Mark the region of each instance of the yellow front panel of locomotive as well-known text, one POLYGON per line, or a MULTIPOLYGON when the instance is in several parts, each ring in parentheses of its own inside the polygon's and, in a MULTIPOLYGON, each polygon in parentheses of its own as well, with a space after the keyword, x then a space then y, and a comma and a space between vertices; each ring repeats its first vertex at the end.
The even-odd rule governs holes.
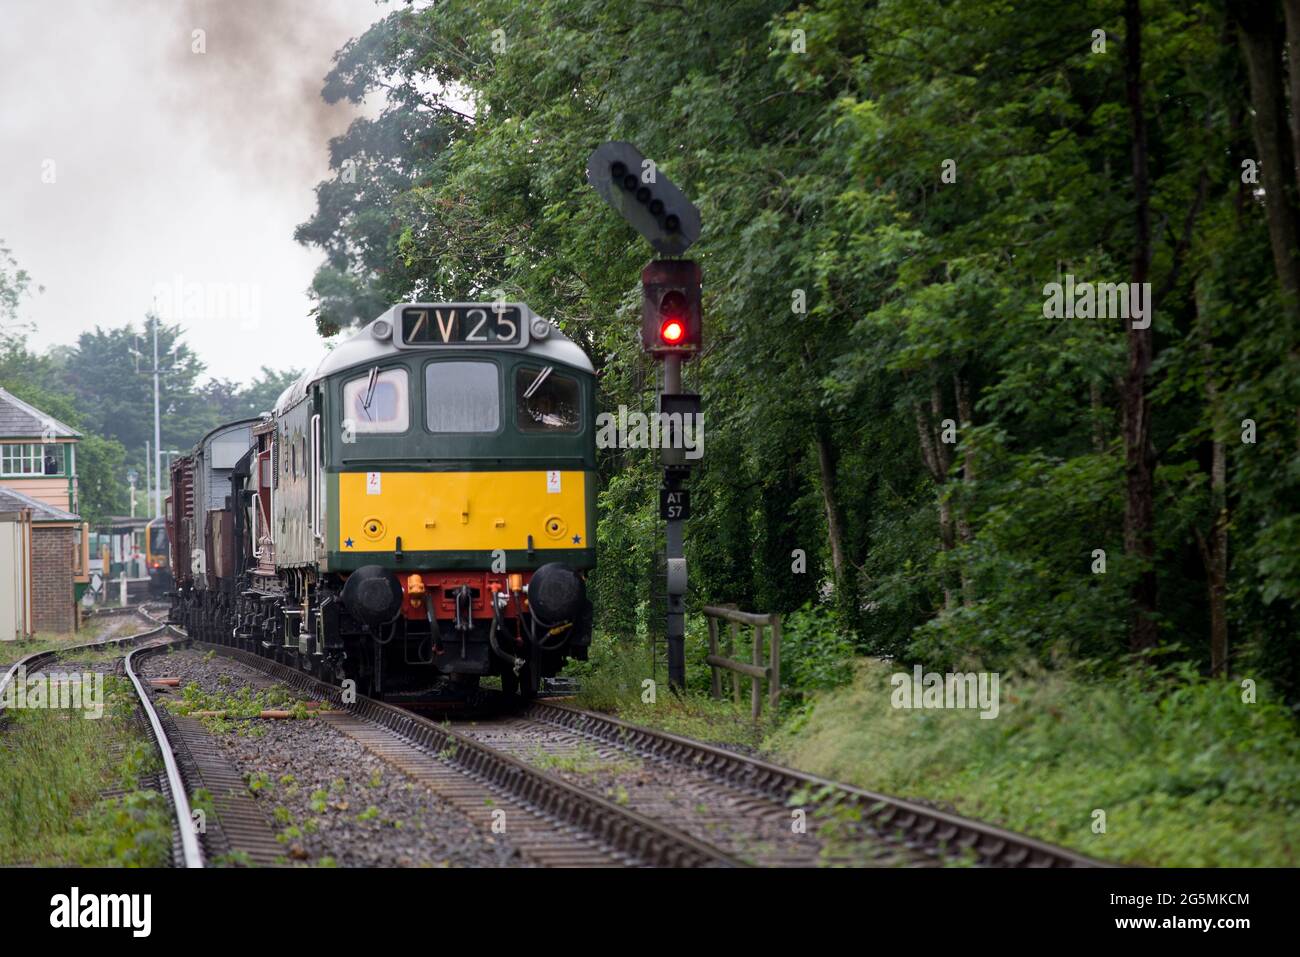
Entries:
POLYGON ((339 550, 344 552, 393 551, 400 535, 403 551, 489 551, 495 549, 526 549, 531 534, 535 549, 589 548, 586 520, 586 474, 580 471, 474 471, 470 472, 346 472, 339 474, 339 550))

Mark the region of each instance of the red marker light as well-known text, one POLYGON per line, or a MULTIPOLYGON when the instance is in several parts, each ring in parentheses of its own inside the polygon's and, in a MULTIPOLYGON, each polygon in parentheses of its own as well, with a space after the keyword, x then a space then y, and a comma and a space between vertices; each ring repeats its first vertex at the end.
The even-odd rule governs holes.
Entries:
POLYGON ((665 344, 674 345, 681 343, 686 334, 686 323, 689 313, 689 304, 680 292, 674 290, 667 293, 661 301, 659 311, 662 318, 660 337, 665 344))

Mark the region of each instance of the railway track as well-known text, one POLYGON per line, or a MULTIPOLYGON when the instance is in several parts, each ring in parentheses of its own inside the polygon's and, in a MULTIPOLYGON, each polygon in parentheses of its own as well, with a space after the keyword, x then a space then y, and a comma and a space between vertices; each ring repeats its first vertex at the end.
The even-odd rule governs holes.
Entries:
POLYGON ((1092 867, 1105 865, 1075 852, 935 808, 816 777, 738 753, 561 704, 534 702, 519 715, 489 720, 438 722, 404 708, 359 696, 355 703, 343 704, 341 690, 288 667, 241 650, 195 642, 196 646, 240 662, 340 710, 324 719, 476 817, 486 818, 485 803, 513 819, 511 836, 536 863, 672 866, 814 866, 827 863, 884 866, 932 866, 952 862, 998 867, 1092 867), (803 812, 803 827, 793 827, 798 812, 803 812))
POLYGON ((137 704, 146 728, 163 763, 159 784, 173 811, 174 824, 173 859, 177 866, 196 868, 203 866, 203 859, 186 790, 170 740, 164 731, 155 707, 135 669, 138 655, 151 653, 170 646, 170 644, 143 644, 164 635, 171 627, 150 615, 142 605, 110 610, 113 615, 136 614, 154 627, 130 635, 118 636, 36 652, 23 657, 9 667, 0 679, 0 718, 2 718, 6 687, 20 673, 30 675, 47 669, 49 665, 73 653, 131 647, 122 660, 122 669, 136 693, 137 704))
POLYGON ((246 651, 194 641, 193 646, 239 662, 346 713, 321 717, 483 823, 503 822, 508 838, 533 863, 542 865, 597 866, 729 867, 742 863, 720 848, 576 786, 499 750, 476 741, 472 736, 399 707, 359 696, 355 702, 344 704, 340 688, 246 651))
MULTIPOLYGON (((1009 867, 1089 867, 1108 866, 1082 854, 949 812, 812 775, 709 744, 625 722, 610 716, 557 703, 531 702, 520 716, 484 726, 478 734, 502 747, 515 748, 545 734, 547 754, 563 754, 582 742, 598 748, 597 754, 634 756, 662 772, 685 771, 699 781, 694 790, 713 807, 737 808, 748 819, 780 826, 789 835, 793 810, 805 810, 810 834, 816 812, 839 821, 844 830, 866 841, 875 840, 898 853, 878 855, 880 864, 915 864, 961 857, 978 866, 1009 867)), ((760 844, 753 849, 753 863, 770 865, 828 862, 864 863, 845 848, 825 848, 809 862, 807 844, 787 838, 773 847, 760 844)), ((699 826, 717 828, 712 815, 705 814, 699 826)), ((648 800, 661 800, 656 792, 648 800)))
POLYGON ((486 720, 439 722, 402 707, 362 697, 345 704, 341 690, 281 664, 241 650, 195 642, 140 607, 128 609, 155 626, 144 631, 27 655, 0 677, 0 695, 19 670, 38 671, 70 652, 132 646, 121 662, 165 769, 159 780, 175 815, 175 864, 198 868, 219 852, 240 851, 262 865, 282 861, 282 851, 243 784, 197 721, 159 713, 138 666, 146 657, 193 645, 233 660, 338 709, 320 718, 441 796, 483 827, 507 820, 509 839, 528 862, 543 866, 815 866, 828 863, 885 866, 932 866, 954 860, 992 867, 1092 867, 1105 865, 1075 852, 935 808, 825 779, 722 748, 563 704, 533 701, 517 714, 486 720), (206 836, 196 830, 188 795, 201 786, 217 796, 217 821, 206 836), (151 642, 169 632, 180 637, 151 642))
POLYGON ((88 613, 87 617, 94 618, 116 617, 142 613, 145 607, 151 605, 157 605, 165 608, 165 603, 159 602, 145 602, 121 606, 98 606, 88 613))
MULTIPOLYGON (((163 781, 165 793, 172 807, 176 824, 175 839, 179 846, 174 856, 177 864, 186 868, 200 868, 204 866, 204 858, 199 843, 199 837, 189 799, 189 793, 181 774, 178 761, 170 739, 164 729, 159 714, 143 682, 135 670, 137 656, 158 652, 158 646, 132 649, 124 658, 124 669, 137 694, 138 700, 147 720, 150 734, 163 761, 164 771, 163 781)), ((161 630, 168 630, 165 624, 161 630)))
MULTIPOLYGON (((139 615, 156 627, 132 635, 114 636, 96 641, 62 646, 29 654, 10 665, 0 677, 0 701, 6 687, 20 670, 30 674, 43 670, 45 666, 72 652, 83 651, 96 651, 138 643, 160 635, 167 630, 167 625, 149 616, 141 606, 130 606, 125 609, 106 610, 113 616, 122 615, 129 613, 139 615)), ((4 707, 0 703, 0 714, 4 707)))

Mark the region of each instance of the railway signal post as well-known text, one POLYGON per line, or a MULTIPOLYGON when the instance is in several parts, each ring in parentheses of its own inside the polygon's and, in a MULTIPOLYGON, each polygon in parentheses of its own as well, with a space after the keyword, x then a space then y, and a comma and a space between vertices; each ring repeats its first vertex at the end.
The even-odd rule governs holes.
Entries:
MULTIPOLYGON (((685 445, 687 422, 699 423, 700 396, 682 392, 682 364, 700 349, 702 337, 701 270, 697 262, 684 259, 653 259, 642 271, 643 304, 641 337, 643 349, 664 364, 663 386, 658 399, 659 422, 669 435, 661 437, 663 481, 660 491, 660 518, 666 522, 666 636, 670 688, 681 689, 685 687, 685 607, 688 579, 684 547, 684 524, 690 512, 689 492, 685 486, 689 468, 685 445)), ((603 199, 623 216, 661 255, 680 256, 697 240, 702 225, 698 208, 630 143, 606 142, 592 153, 587 164, 587 179, 603 199)))

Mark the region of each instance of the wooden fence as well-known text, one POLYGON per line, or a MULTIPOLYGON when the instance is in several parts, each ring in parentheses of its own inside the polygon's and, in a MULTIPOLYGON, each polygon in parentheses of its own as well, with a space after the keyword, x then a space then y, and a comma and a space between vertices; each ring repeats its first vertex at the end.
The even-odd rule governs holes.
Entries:
POLYGON ((780 649, 781 623, 779 614, 762 615, 739 611, 733 606, 706 606, 702 609, 708 620, 709 652, 706 660, 712 669, 712 698, 721 700, 722 694, 722 669, 732 673, 731 680, 733 699, 738 706, 741 701, 741 674, 751 678, 751 708, 754 721, 760 717, 762 705, 761 681, 767 680, 769 704, 774 712, 780 705, 780 649), (749 663, 731 657, 741 640, 741 625, 752 626, 752 657, 749 663), (763 628, 770 631, 770 663, 763 663, 763 628), (729 626, 723 655, 719 653, 719 624, 722 620, 729 626))

